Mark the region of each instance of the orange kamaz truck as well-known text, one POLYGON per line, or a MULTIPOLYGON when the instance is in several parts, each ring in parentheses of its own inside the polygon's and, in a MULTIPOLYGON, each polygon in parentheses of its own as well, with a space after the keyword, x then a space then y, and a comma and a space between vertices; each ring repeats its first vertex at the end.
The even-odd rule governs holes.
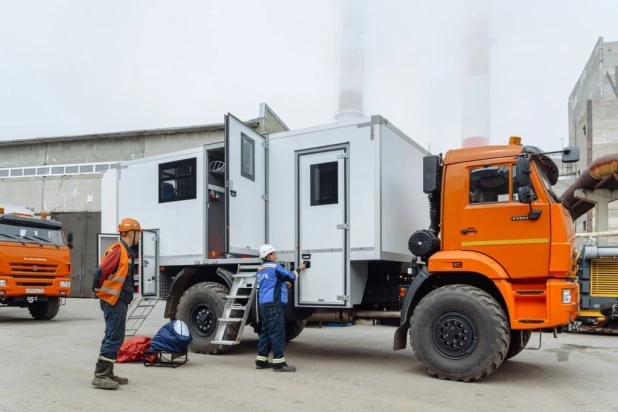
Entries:
POLYGON ((38 217, 27 209, 10 205, 0 205, 0 305, 28 308, 32 317, 37 320, 51 320, 58 314, 62 299, 70 296, 71 282, 70 278, 71 270, 70 250, 72 246, 72 233, 68 232, 66 238, 61 223, 50 219, 44 212, 38 217))
MULTIPOLYGON (((413 233, 409 241, 409 250, 419 259, 411 265, 413 280, 402 303, 401 322, 395 336, 394 349, 404 349, 408 330, 413 349, 419 361, 431 375, 444 379, 463 381, 474 381, 492 374, 504 361, 518 354, 528 343, 532 330, 541 330, 569 324, 578 316, 579 286, 576 281, 577 261, 574 224, 568 205, 562 203, 552 189, 559 177, 558 168, 546 153, 535 147, 521 145, 520 138, 513 137, 508 144, 451 150, 444 156, 425 156, 423 165, 424 173, 423 191, 430 197, 430 228, 413 233)), ((560 152, 564 163, 576 162, 579 158, 579 148, 568 148, 560 152)))

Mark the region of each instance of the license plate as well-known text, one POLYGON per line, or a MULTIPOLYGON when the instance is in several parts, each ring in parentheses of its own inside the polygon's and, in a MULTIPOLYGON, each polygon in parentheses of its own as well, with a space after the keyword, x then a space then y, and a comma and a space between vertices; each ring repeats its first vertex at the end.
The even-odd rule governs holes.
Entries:
POLYGON ((26 293, 41 294, 45 293, 44 292, 44 289, 26 289, 26 293))

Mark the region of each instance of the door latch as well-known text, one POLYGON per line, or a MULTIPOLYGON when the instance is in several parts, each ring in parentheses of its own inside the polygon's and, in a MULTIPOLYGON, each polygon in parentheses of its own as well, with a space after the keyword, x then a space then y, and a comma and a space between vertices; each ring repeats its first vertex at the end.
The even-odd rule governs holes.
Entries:
POLYGON ((465 235, 469 233, 475 233, 478 231, 474 228, 466 228, 468 229, 463 229, 461 230, 461 234, 465 235))
POLYGON ((337 229, 342 230, 349 230, 349 224, 345 223, 347 224, 339 224, 337 225, 337 229))

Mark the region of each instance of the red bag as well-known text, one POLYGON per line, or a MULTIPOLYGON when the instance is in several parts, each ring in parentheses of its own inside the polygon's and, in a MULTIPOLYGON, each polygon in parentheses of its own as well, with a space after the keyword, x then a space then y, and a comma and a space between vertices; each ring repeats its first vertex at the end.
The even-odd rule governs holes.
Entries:
MULTIPOLYGON (((136 336, 125 339, 119 351, 118 352, 117 363, 139 362, 143 361, 144 356, 144 352, 149 350, 151 338, 146 336, 136 336)), ((149 362, 154 362, 157 357, 155 353, 154 355, 149 356, 147 360, 149 362)))

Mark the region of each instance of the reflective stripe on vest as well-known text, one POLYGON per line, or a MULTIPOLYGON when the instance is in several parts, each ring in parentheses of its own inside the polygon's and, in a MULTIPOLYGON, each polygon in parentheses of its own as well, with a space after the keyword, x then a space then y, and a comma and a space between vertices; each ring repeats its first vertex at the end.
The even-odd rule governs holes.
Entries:
POLYGON ((110 251, 117 245, 119 245, 121 253, 117 270, 108 277, 103 283, 97 293, 97 297, 112 305, 116 304, 120 296, 124 283, 129 271, 129 258, 126 250, 122 243, 116 243, 108 248, 103 256, 101 264, 110 251))

